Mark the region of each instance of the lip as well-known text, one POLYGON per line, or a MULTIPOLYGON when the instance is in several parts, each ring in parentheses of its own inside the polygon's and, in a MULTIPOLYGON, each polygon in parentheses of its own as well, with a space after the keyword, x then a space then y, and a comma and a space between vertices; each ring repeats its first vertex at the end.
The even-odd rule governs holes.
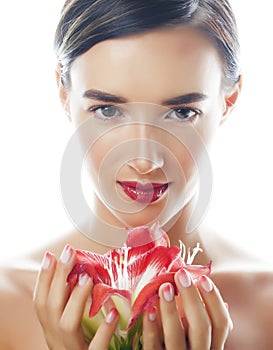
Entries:
POLYGON ((169 187, 169 183, 153 183, 149 182, 144 184, 136 181, 118 181, 117 183, 119 184, 127 196, 133 200, 140 203, 151 203, 156 201, 160 199, 169 187))

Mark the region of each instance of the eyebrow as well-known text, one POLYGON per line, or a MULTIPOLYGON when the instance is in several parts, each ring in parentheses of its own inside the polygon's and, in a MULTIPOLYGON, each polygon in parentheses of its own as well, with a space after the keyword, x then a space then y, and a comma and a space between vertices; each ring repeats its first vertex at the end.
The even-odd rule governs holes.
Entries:
POLYGON ((103 102, 118 103, 126 103, 129 101, 123 97, 114 95, 109 93, 94 89, 90 89, 90 90, 85 91, 82 96, 85 98, 98 100, 103 102))
POLYGON ((168 105, 166 106, 173 105, 187 104, 191 103, 203 101, 207 99, 208 97, 208 96, 202 93, 198 93, 194 92, 196 93, 190 93, 179 96, 163 101, 163 105, 168 105))
MULTIPOLYGON (((127 103, 128 101, 126 98, 95 89, 89 89, 82 94, 83 98, 93 99, 96 100, 108 103, 127 103)), ((190 93, 182 95, 163 101, 163 105, 169 106, 174 105, 186 104, 203 101, 207 99, 209 97, 208 96, 202 93, 198 93, 194 92, 195 93, 190 93)))

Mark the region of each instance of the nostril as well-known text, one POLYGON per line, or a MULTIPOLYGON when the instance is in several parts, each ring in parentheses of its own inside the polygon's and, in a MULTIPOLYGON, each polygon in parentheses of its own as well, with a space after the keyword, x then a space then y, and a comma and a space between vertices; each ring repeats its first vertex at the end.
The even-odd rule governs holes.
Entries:
POLYGON ((163 160, 157 161, 153 161, 143 158, 138 158, 140 159, 135 159, 127 163, 128 165, 140 174, 143 175, 147 174, 157 169, 163 168, 164 162, 163 160))

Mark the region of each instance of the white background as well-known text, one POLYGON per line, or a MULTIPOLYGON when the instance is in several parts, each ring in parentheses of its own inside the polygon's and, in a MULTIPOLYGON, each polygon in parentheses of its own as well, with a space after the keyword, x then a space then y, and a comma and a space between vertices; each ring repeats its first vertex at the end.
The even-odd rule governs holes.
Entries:
MULTIPOLYGON (((55 59, 52 48, 53 37, 62 1, 15 0, 1 5, 1 45, 0 68, 1 72, 0 89, 1 112, 0 127, 0 260, 25 252, 56 237, 70 228, 71 224, 62 205, 59 187, 59 176, 60 164, 63 152, 72 130, 59 105, 54 78, 55 59)), ((272 29, 272 7, 270 0, 260 0, 259 5, 243 0, 232 0, 239 25, 242 49, 242 61, 244 77, 243 91, 238 105, 229 121, 222 126, 215 144, 215 153, 212 160, 214 165, 214 192, 208 216, 211 222, 239 245, 244 245, 258 254, 262 254, 273 261, 271 254, 272 219, 273 175, 272 159, 273 141, 273 106, 272 80, 273 76, 272 29)))

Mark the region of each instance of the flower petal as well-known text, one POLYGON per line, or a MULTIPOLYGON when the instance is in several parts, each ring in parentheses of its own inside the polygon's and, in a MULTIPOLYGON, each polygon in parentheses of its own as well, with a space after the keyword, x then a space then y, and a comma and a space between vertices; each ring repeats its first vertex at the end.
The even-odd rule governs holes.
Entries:
POLYGON ((131 295, 130 291, 112 288, 111 286, 105 284, 99 283, 94 286, 92 293, 92 302, 89 313, 89 317, 92 317, 98 313, 104 303, 113 295, 117 295, 127 300, 130 305, 131 303, 131 295))
MULTIPOLYGON (((151 301, 154 302, 157 297, 158 290, 161 284, 168 282, 173 284, 174 289, 176 295, 178 291, 176 285, 174 281, 174 276, 176 271, 164 273, 160 275, 156 276, 148 283, 143 287, 137 296, 132 306, 132 317, 128 327, 129 329, 133 323, 134 323, 140 314, 151 306, 151 301)), ((207 266, 197 265, 188 265, 183 267, 188 270, 191 274, 192 278, 195 279, 202 275, 209 275, 211 271, 211 261, 207 266)))
POLYGON ((204 265, 193 265, 187 264, 185 268, 188 272, 189 271, 193 279, 195 279, 203 275, 208 275, 211 273, 211 269, 212 261, 210 261, 207 265, 203 266, 204 265))
POLYGON ((124 330, 126 329, 131 318, 131 303, 128 302, 128 299, 116 295, 112 295, 111 298, 111 299, 115 306, 118 311, 119 315, 119 326, 120 330, 124 330))
POLYGON ((72 270, 68 276, 67 281, 70 283, 72 290, 77 283, 78 283, 79 275, 85 272, 93 279, 93 284, 102 283, 110 284, 110 277, 108 272, 105 267, 108 261, 105 256, 87 251, 81 250, 76 250, 77 255, 76 262, 72 270))
POLYGON ((98 314, 91 318, 88 316, 88 312, 86 307, 82 320, 82 326, 85 338, 89 342, 91 341, 100 325, 103 321, 105 317, 102 314, 102 312, 96 313, 98 314))
POLYGON ((148 226, 142 226, 136 227, 132 229, 127 229, 128 235, 126 241, 126 245, 129 247, 135 247, 133 248, 141 247, 147 251, 155 246, 164 246, 166 247, 170 245, 169 238, 165 231, 161 229, 159 223, 157 222, 150 227, 148 226))
POLYGON ((158 290, 161 284, 165 283, 166 282, 172 283, 175 289, 175 290, 177 294, 177 289, 175 284, 174 281, 174 277, 175 273, 173 272, 168 272, 170 273, 163 274, 159 276, 155 276, 151 281, 144 286, 136 298, 134 304, 133 302, 132 311, 132 316, 129 324, 127 328, 129 329, 134 322, 136 321, 140 314, 150 307, 152 303, 156 303, 155 302, 158 298, 158 290))
POLYGON ((129 274, 129 278, 131 281, 131 288, 133 292, 133 302, 143 287, 151 280, 156 276, 163 274, 169 271, 174 261, 176 261, 178 266, 178 261, 180 261, 180 265, 184 263, 180 255, 180 248, 174 246, 169 248, 161 246, 157 246, 159 247, 154 247, 151 251, 138 257, 138 258, 134 263, 129 266, 128 270, 129 274))

